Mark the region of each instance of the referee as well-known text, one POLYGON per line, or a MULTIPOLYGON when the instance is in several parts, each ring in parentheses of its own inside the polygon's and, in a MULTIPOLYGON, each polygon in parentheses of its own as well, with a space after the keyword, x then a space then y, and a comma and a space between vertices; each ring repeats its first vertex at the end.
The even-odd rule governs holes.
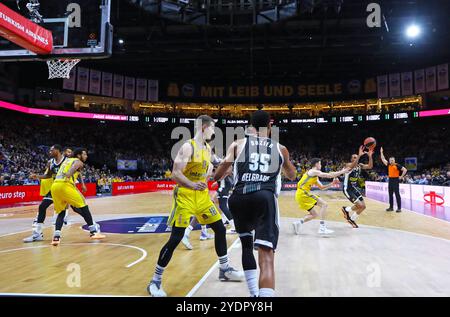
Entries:
POLYGON ((394 157, 389 157, 389 163, 386 159, 384 155, 383 149, 381 146, 380 153, 381 159, 384 165, 388 166, 388 173, 389 181, 388 185, 389 197, 389 208, 385 211, 393 211, 393 196, 395 192, 395 194, 398 208, 395 212, 401 212, 401 199, 400 195, 399 186, 400 180, 402 180, 407 173, 407 169, 399 164, 397 164, 394 157))

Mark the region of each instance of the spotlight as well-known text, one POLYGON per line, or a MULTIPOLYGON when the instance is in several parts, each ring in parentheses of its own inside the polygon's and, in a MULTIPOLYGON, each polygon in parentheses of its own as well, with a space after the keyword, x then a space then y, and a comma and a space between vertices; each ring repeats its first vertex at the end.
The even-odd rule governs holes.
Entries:
POLYGON ((415 38, 420 35, 421 31, 421 29, 416 25, 410 25, 406 30, 406 35, 410 38, 415 38))

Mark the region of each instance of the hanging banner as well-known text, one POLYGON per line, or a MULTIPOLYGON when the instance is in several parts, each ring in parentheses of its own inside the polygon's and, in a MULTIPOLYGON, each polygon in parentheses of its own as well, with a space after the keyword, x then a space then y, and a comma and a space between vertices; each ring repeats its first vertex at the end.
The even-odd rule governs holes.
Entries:
POLYGON ((124 98, 126 99, 133 100, 135 99, 135 78, 133 77, 125 77, 125 94, 124 98))
POLYGON ((95 70, 90 70, 90 76, 89 93, 98 95, 100 94, 101 78, 101 71, 95 70))
POLYGON ((425 93, 425 73, 424 69, 419 69, 421 70, 417 70, 414 72, 415 80, 415 94, 420 94, 425 93))
POLYGON ((413 83, 412 72, 405 72, 401 74, 401 79, 402 95, 405 96, 409 96, 414 94, 413 87, 413 83))
POLYGON ((141 101, 146 101, 147 99, 147 79, 137 78, 136 83, 136 100, 141 101))
POLYGON ((174 82, 170 81, 162 83, 160 100, 167 101, 210 102, 215 102, 219 101, 224 103, 231 102, 276 102, 291 101, 295 102, 306 101, 320 101, 356 99, 372 98, 376 97, 375 85, 372 78, 364 80, 356 79, 345 81, 339 81, 327 83, 306 83, 308 84, 287 82, 283 83, 260 83, 252 85, 247 83, 218 84, 206 83, 192 83, 174 82))
POLYGON ((81 92, 88 93, 89 89, 89 68, 79 67, 77 71, 77 91, 81 92))
POLYGON ((399 73, 389 74, 389 83, 390 97, 399 97, 401 94, 400 78, 400 74, 399 73))
POLYGON ((438 84, 438 90, 445 90, 449 89, 449 79, 448 68, 448 64, 437 65, 438 84))
POLYGON ((112 96, 112 90, 113 78, 113 74, 108 72, 102 72, 102 90, 101 94, 104 96, 112 96))
POLYGON ((124 77, 121 75, 114 74, 113 89, 113 97, 119 98, 123 98, 123 91, 124 77))
POLYGON ((63 81, 63 89, 68 90, 75 90, 76 86, 75 87, 76 79, 76 71, 77 67, 73 67, 70 72, 68 80, 67 78, 64 78, 63 81))
POLYGON ((377 76, 377 82, 378 98, 385 98, 389 97, 388 82, 388 77, 387 75, 377 76))
POLYGON ((426 92, 432 92, 436 91, 436 81, 437 83, 436 76, 436 67, 428 67, 430 68, 426 68, 426 92))
POLYGON ((159 101, 159 81, 157 80, 148 80, 148 101, 152 102, 156 102, 159 101))

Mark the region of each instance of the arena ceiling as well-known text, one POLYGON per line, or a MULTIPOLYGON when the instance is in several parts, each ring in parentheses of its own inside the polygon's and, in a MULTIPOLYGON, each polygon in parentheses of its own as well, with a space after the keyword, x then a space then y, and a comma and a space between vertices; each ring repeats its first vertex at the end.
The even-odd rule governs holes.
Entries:
MULTIPOLYGON (((84 62, 88 67, 148 78, 208 81, 215 80, 221 81, 300 80, 310 81, 369 76, 396 71, 405 71, 450 61, 450 0, 387 0, 381 1, 343 0, 339 11, 333 5, 326 10, 318 4, 311 12, 303 10, 294 17, 274 23, 258 25, 208 26, 179 23, 150 13, 139 5, 139 0, 113 0, 112 21, 114 28, 114 50, 111 59, 84 62), (370 29, 365 22, 369 13, 365 10, 370 2, 380 3, 383 18, 382 27, 370 29), (412 40, 405 36, 405 28, 413 22, 422 27, 422 35, 412 40)), ((298 0, 300 4, 312 0, 298 0)), ((330 0, 316 0, 316 4, 322 2, 330 0)))

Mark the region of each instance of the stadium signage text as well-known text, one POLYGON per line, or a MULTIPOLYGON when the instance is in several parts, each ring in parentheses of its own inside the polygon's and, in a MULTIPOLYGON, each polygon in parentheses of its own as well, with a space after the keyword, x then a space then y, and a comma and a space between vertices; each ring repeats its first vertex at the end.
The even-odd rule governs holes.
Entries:
POLYGON ((168 82, 162 85, 162 100, 206 101, 210 100, 215 102, 226 101, 252 100, 256 99, 263 100, 316 100, 321 99, 325 100, 352 97, 366 97, 375 96, 376 91, 376 87, 374 79, 361 80, 359 79, 354 79, 349 81, 343 81, 328 83, 288 83, 272 84, 242 85, 236 84, 230 85, 196 84, 188 83, 168 82))

